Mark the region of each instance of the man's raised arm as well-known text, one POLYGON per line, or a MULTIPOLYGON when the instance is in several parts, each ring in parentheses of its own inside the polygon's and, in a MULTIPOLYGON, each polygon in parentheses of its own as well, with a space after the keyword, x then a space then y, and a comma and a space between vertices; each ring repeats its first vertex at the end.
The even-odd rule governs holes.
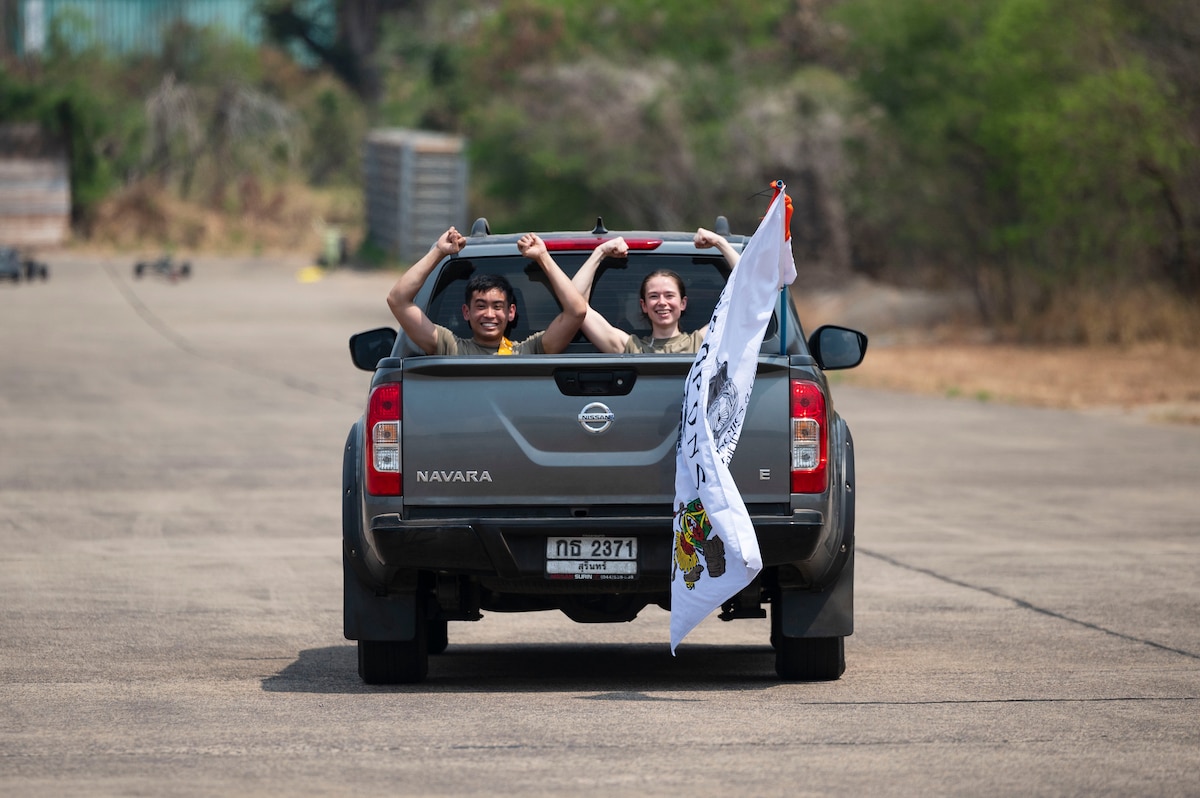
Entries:
POLYGON ((422 310, 414 304, 414 298, 438 262, 445 256, 459 253, 466 244, 466 238, 451 226, 435 243, 425 255, 403 273, 389 292, 387 300, 390 309, 404 331, 415 344, 428 354, 432 354, 436 347, 436 329, 434 324, 422 310))

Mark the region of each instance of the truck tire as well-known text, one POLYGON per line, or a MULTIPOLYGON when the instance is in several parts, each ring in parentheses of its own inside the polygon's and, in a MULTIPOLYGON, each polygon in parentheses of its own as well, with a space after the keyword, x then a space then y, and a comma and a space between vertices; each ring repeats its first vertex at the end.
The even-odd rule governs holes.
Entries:
POLYGON ((430 620, 427 624, 427 650, 430 655, 437 655, 443 653, 448 646, 448 622, 442 618, 438 620, 430 620))
POLYGON ((772 601, 770 617, 771 622, 770 641, 776 656, 776 673, 782 679, 788 681, 835 681, 845 672, 844 636, 814 637, 791 637, 783 634, 783 598, 772 601))
POLYGON ((416 638, 410 641, 358 641, 358 657, 359 675, 366 684, 378 685, 415 683, 423 681, 427 675, 428 657, 426 626, 418 623, 416 638))
POLYGON ((781 679, 791 681, 828 681, 837 680, 845 671, 844 645, 844 637, 808 638, 797 638, 772 635, 776 653, 776 672, 781 679))

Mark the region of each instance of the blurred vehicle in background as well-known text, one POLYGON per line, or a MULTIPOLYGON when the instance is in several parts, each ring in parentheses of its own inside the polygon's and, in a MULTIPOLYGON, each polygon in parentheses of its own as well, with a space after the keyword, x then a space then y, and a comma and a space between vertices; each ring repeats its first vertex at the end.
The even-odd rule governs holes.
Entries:
POLYGON ((0 280, 10 280, 18 282, 23 278, 29 281, 36 279, 47 280, 49 275, 48 265, 32 258, 23 258, 17 249, 9 246, 0 246, 0 280))
POLYGON ((177 263, 171 255, 165 255, 150 261, 142 261, 137 263, 134 268, 134 276, 139 279, 147 274, 163 277, 173 281, 186 278, 191 275, 191 264, 187 261, 177 263))

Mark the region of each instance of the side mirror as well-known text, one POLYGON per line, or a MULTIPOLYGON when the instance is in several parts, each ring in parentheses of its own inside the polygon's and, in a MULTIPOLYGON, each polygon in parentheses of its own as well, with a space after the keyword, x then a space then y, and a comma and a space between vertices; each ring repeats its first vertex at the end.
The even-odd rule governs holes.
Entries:
POLYGON ((349 344, 352 360, 355 366, 361 370, 374 371, 381 359, 391 356, 397 337, 397 333, 395 329, 384 327, 354 334, 349 340, 349 344))
POLYGON ((809 350, 822 370, 846 369, 855 367, 861 363, 866 353, 868 342, 867 336, 855 330, 832 325, 827 325, 819 328, 812 334, 808 342, 809 350))

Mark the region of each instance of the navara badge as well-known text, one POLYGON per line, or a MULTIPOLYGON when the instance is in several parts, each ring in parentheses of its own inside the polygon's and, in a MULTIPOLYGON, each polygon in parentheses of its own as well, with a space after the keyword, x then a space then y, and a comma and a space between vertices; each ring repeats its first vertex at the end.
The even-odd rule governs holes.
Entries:
POLYGON ((599 402, 594 402, 585 406, 578 415, 578 421, 586 432, 593 434, 601 434, 608 430, 615 419, 615 416, 609 407, 599 402))

